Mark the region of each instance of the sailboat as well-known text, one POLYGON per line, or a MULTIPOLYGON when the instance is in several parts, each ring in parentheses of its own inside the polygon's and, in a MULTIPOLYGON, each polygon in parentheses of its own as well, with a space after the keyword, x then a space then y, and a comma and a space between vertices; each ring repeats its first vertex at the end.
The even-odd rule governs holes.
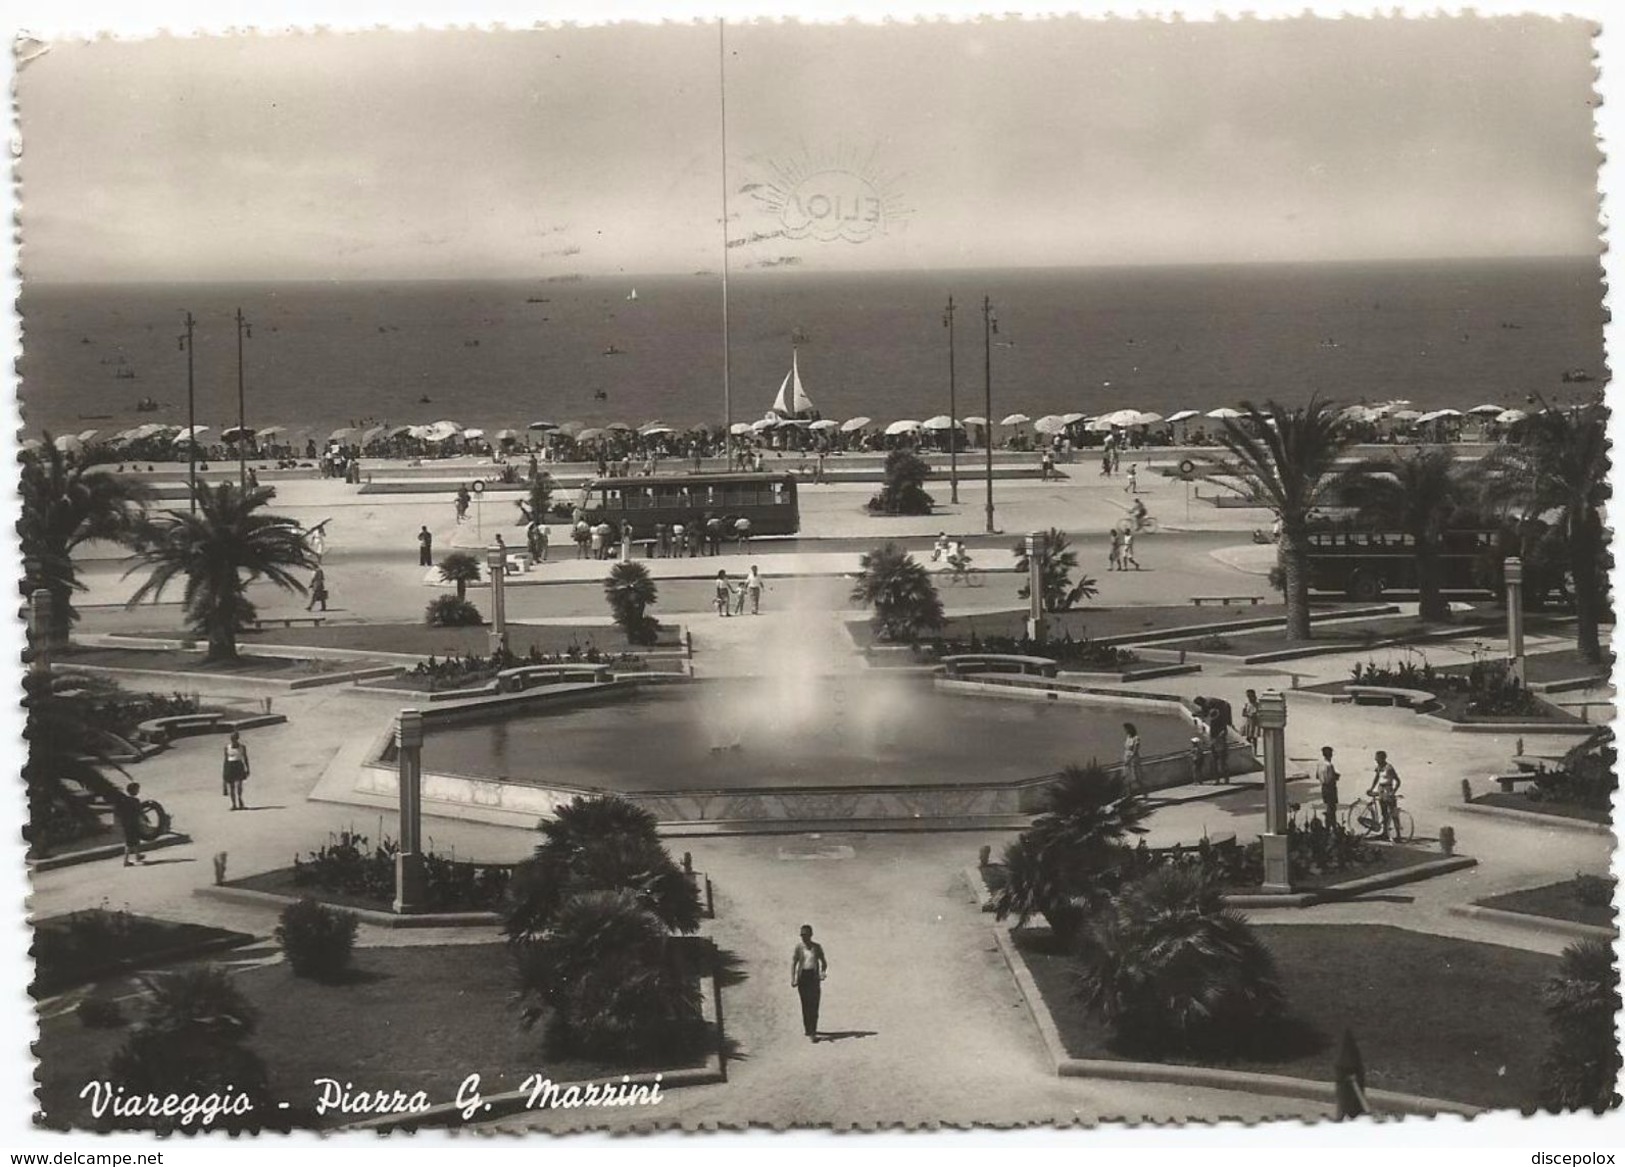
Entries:
POLYGON ((779 391, 772 408, 773 413, 781 418, 799 418, 813 413, 815 408, 804 389, 799 375, 797 351, 793 346, 792 353, 792 369, 787 375, 779 391))
POLYGON ((636 301, 638 298, 638 294, 636 289, 634 286, 626 298, 627 301, 636 301))

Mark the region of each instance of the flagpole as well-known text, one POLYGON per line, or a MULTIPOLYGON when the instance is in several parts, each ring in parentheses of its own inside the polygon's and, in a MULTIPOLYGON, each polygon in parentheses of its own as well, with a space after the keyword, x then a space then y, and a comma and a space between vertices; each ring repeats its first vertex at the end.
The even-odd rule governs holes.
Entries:
POLYGON ((719 93, 722 191, 722 333, 723 355, 724 437, 724 450, 727 469, 733 469, 732 434, 728 281, 729 268, 728 245, 728 197, 725 64, 725 21, 719 18, 719 93))

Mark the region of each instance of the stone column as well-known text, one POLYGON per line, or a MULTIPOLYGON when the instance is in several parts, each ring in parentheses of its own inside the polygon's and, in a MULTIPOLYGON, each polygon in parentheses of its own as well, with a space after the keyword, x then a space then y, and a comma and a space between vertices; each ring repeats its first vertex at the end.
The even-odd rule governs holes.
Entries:
POLYGON ((1507 618, 1508 653, 1510 671, 1521 687, 1525 682, 1524 642, 1523 633, 1523 566, 1520 558, 1510 557, 1504 561, 1504 575, 1507 592, 1506 602, 1507 618))
POLYGON ((47 589, 37 589, 30 593, 27 626, 28 643, 32 653, 30 666, 33 671, 49 672, 51 651, 58 646, 54 644, 51 626, 53 608, 51 595, 47 589))
POLYGON ((424 733, 422 712, 406 708, 398 713, 396 725, 399 788, 400 848, 396 857, 396 893, 393 907, 396 914, 417 911, 424 901, 425 885, 421 838, 421 751, 424 733))
POLYGON ((491 623, 490 646, 493 653, 507 646, 505 607, 505 586, 506 568, 505 557, 501 551, 492 550, 487 553, 487 569, 491 584, 491 623))
POLYGON ((1287 833, 1289 820, 1286 787, 1284 732, 1287 718, 1286 700, 1283 694, 1273 689, 1260 694, 1258 705, 1258 721, 1265 778, 1266 810, 1265 832, 1262 836, 1264 871, 1263 891, 1268 892, 1291 892, 1287 833))
POLYGON ((1046 638, 1046 625, 1043 608, 1042 569, 1041 560, 1046 547, 1046 536, 1041 532, 1030 532, 1025 536, 1026 552, 1029 562, 1029 612, 1026 624, 1027 639, 1036 642, 1043 642, 1046 638))

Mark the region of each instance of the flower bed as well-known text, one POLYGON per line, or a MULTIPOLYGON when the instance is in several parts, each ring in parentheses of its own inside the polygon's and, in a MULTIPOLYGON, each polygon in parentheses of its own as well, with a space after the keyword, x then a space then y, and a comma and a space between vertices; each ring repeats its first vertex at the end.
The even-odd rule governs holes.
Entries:
POLYGON ((606 654, 590 644, 585 647, 573 645, 561 652, 545 653, 533 646, 522 655, 504 649, 488 655, 467 654, 439 659, 431 656, 400 676, 389 680, 389 687, 435 692, 474 688, 492 681, 504 670, 526 665, 569 664, 603 664, 622 671, 644 671, 649 667, 645 657, 629 653, 606 654))
POLYGON ((131 967, 154 964, 205 949, 230 947, 253 940, 248 934, 97 908, 39 920, 34 925, 35 980, 29 991, 38 998, 131 967))
POLYGON ((993 635, 982 637, 973 632, 968 639, 937 638, 921 642, 916 648, 916 657, 931 662, 945 656, 984 653, 1045 657, 1053 660, 1064 669, 1095 669, 1119 671, 1139 661, 1139 656, 1132 651, 1087 640, 1074 640, 1069 632, 1059 639, 1035 641, 1028 638, 993 635))
MULTIPOLYGON (((1538 994, 1541 983, 1558 969, 1556 957, 1380 926, 1316 925, 1254 926, 1272 952, 1291 1015, 1290 1023, 1264 1027, 1254 1048, 1224 1063, 1172 1057, 1157 1060, 1179 1065, 1205 1064, 1331 1082, 1337 1041, 1345 1027, 1352 1031, 1363 1053, 1368 1087, 1500 1108, 1533 1107, 1538 1086, 1538 1063, 1549 1037, 1538 994)), ((1055 949, 1047 929, 1017 929, 1012 935, 1056 1024, 1068 1056, 1081 1059, 1149 1060, 1111 1047, 1107 1029, 1088 1012, 1076 994, 1076 961, 1055 949)))
MULTIPOLYGON (((303 860, 295 858, 293 865, 226 882, 225 886, 292 896, 306 896, 334 905, 382 910, 392 909, 395 892, 395 859, 400 846, 387 836, 374 845, 365 836, 342 830, 303 860)), ((424 879, 423 909, 437 912, 488 911, 498 909, 512 873, 512 864, 476 864, 427 852, 423 857, 424 879)))
POLYGON ((1612 904, 1615 882, 1611 877, 1577 875, 1571 879, 1530 889, 1516 891, 1474 901, 1478 906, 1606 928, 1613 926, 1617 913, 1612 904))

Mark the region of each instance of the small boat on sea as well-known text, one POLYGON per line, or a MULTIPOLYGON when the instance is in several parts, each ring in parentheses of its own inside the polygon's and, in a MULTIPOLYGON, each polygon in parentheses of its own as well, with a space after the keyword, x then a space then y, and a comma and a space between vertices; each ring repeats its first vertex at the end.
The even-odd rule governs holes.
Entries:
POLYGON ((799 376, 798 357, 797 349, 793 346, 792 353, 792 368, 787 374, 774 401, 771 412, 780 418, 800 418, 811 414, 815 408, 804 388, 799 376))
POLYGON ((626 297, 626 301, 638 301, 638 294, 635 286, 626 297))
POLYGON ((603 350, 601 355, 608 356, 623 355, 624 350, 619 349, 615 344, 610 344, 603 350))

